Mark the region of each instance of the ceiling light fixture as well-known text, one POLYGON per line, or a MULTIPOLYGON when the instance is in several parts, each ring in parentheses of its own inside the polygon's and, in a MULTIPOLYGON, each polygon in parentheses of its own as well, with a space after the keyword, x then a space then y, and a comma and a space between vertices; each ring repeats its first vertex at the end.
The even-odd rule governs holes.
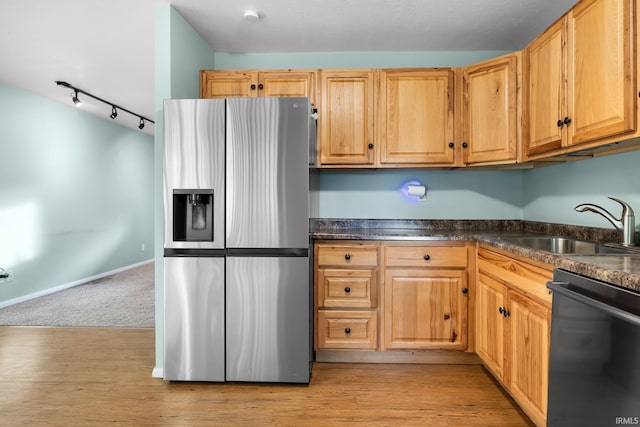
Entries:
POLYGON ((260 18, 260 16, 258 12, 254 10, 245 10, 243 13, 243 18, 248 21, 253 22, 257 22, 260 18))
POLYGON ((81 106, 82 104, 78 97, 78 94, 81 93, 89 97, 108 105, 112 106, 112 111, 110 115, 111 119, 115 119, 118 115, 118 109, 139 118, 140 120, 138 127, 141 131, 145 126, 145 122, 155 123, 154 121, 148 118, 124 108, 118 105, 103 99, 76 87, 66 82, 62 81, 54 81, 59 86, 71 89, 74 91, 72 95, 72 100, 76 106, 81 106))
POLYGON ((78 90, 75 90, 75 91, 72 97, 72 100, 75 105, 75 106, 80 107, 82 106, 82 102, 79 100, 78 95, 78 90))

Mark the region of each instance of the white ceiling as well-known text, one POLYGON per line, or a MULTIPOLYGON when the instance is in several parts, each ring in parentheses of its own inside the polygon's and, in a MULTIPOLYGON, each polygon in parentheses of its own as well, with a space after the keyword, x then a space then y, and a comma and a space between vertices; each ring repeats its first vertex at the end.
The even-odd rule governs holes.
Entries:
MULTIPOLYGON (((156 5, 170 2, 216 52, 237 52, 426 51, 518 50, 570 8, 577 0, 261 0, 23 0, 0 0, 0 81, 57 101, 70 104, 69 90, 56 86, 54 80, 62 80, 137 113, 153 119, 154 111, 154 22, 156 5), (252 23, 242 19, 244 9, 255 9, 263 19, 252 23)), ((107 118, 111 108, 86 100, 82 109, 107 118)), ((138 119, 121 112, 116 122, 137 129, 138 119)), ((149 125, 143 131, 153 134, 153 126, 149 125)))

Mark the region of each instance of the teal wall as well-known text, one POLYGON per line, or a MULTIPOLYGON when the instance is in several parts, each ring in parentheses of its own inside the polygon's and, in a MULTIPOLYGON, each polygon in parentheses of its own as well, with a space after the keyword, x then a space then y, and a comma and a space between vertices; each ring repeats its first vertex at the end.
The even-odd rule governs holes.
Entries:
POLYGON ((214 65, 213 51, 174 8, 167 4, 157 6, 155 17, 155 109, 154 194, 155 277, 156 341, 156 368, 163 367, 163 309, 164 305, 163 290, 163 191, 162 181, 164 137, 163 126, 163 99, 199 98, 199 70, 204 69, 212 69, 214 65))
POLYGON ((468 65, 489 58, 495 57, 507 53, 503 51, 481 51, 477 52, 328 52, 300 53, 251 53, 245 54, 223 53, 215 53, 215 69, 285 69, 350 68, 386 68, 409 67, 456 67, 468 65))
POLYGON ((419 169, 400 169, 386 170, 381 169, 373 171, 320 171, 319 217, 338 218, 474 219, 521 219, 522 183, 520 171, 431 170, 419 169), (401 190, 406 182, 418 180, 427 187, 427 196, 424 201, 417 201, 406 197, 401 190))
POLYGON ((637 218, 640 214, 640 150, 631 152, 578 161, 525 171, 523 173, 523 203, 522 208, 523 218, 527 220, 580 225, 607 228, 613 227, 604 218, 596 214, 575 212, 573 208, 580 203, 591 203, 599 205, 610 211, 616 217, 620 217, 621 208, 619 204, 606 198, 611 196, 624 200, 634 208, 637 218))
POLYGON ((0 266, 13 272, 13 281, 0 282, 0 302, 18 299, 151 259, 153 255, 153 137, 87 113, 73 106, 61 104, 4 84, 0 84, 0 255, 0 266))

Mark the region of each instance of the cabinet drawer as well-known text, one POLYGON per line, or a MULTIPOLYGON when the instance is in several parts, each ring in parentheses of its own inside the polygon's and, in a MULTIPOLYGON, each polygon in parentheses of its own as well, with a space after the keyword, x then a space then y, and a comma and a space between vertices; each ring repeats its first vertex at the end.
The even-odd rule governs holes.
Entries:
POLYGON ((319 307, 341 308, 375 308, 377 304, 377 289, 376 270, 317 269, 317 292, 318 300, 317 302, 319 307))
POLYGON ((454 267, 467 268, 467 249, 463 246, 450 247, 438 246, 386 246, 384 254, 385 267, 454 267))
POLYGON ((375 245, 318 245, 317 250, 317 258, 318 266, 342 266, 375 268, 378 263, 378 247, 375 245))
POLYGON ((528 297, 534 297, 540 301, 550 305, 552 300, 551 291, 546 288, 546 283, 552 280, 552 265, 546 269, 528 263, 514 256, 510 257, 482 248, 478 252, 477 262, 479 271, 501 281, 510 287, 523 293, 528 297))
POLYGON ((375 349, 377 346, 377 311, 348 311, 318 310, 318 349, 375 349))

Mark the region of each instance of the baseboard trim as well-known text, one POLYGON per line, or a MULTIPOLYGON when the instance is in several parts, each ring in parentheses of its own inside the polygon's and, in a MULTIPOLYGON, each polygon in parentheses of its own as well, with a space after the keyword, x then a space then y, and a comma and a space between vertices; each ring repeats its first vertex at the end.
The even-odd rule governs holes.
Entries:
POLYGON ((158 367, 154 367, 153 371, 152 372, 152 378, 164 378, 163 372, 163 368, 158 367))
POLYGON ((80 285, 105 277, 145 265, 154 262, 154 258, 134 264, 133 264, 85 278, 40 291, 30 294, 25 295, 12 299, 0 302, 0 309, 43 296, 47 295, 80 285))

